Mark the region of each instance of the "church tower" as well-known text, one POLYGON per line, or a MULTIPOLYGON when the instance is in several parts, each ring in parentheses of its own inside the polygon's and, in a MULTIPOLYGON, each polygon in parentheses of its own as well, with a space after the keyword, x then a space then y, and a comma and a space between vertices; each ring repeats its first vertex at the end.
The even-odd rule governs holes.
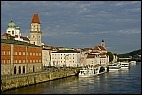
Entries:
POLYGON ((34 14, 32 20, 30 28, 30 43, 33 44, 38 45, 36 46, 41 46, 41 33, 42 35, 40 24, 41 24, 39 19, 38 14, 34 14))
POLYGON ((105 47, 105 43, 103 39, 102 38, 101 46, 105 47))

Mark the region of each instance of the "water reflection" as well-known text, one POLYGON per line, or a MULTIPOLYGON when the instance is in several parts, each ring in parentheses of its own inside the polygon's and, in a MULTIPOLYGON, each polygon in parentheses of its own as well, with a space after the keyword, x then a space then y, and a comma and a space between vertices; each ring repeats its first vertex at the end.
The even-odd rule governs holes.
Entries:
POLYGON ((62 79, 60 79, 43 83, 26 87, 21 88, 13 90, 7 91, 1 94, 119 94, 140 94, 141 92, 141 63, 139 63, 130 68, 131 69, 126 69, 113 72, 109 72, 101 75, 88 78, 82 78, 74 76, 62 79))

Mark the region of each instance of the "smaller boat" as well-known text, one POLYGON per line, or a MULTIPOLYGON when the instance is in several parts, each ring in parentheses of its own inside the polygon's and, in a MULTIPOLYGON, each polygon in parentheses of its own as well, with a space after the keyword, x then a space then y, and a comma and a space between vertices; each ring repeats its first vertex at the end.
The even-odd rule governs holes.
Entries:
POLYGON ((128 62, 120 62, 121 68, 122 69, 129 69, 130 67, 130 63, 128 62))
POLYGON ((121 67, 120 63, 112 63, 114 64, 109 64, 109 71, 111 71, 120 70, 121 68, 121 67))
POLYGON ((131 66, 132 65, 136 65, 136 61, 130 61, 131 66))

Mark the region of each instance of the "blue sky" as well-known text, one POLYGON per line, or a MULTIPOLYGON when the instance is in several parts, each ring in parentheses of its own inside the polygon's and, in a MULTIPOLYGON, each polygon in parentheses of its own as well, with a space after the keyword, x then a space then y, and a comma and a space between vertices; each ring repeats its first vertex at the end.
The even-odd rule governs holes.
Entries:
POLYGON ((30 24, 34 13, 38 13, 40 18, 42 34, 42 42, 48 45, 56 46, 60 46, 74 48, 92 48, 96 45, 100 45, 102 39, 104 39, 107 50, 116 53, 120 54, 121 53, 126 53, 134 50, 141 49, 141 1, 1 1, 1 32, 2 34, 6 31, 8 23, 9 23, 11 19, 17 24, 18 24, 21 30, 22 35, 25 36, 29 36, 30 24))

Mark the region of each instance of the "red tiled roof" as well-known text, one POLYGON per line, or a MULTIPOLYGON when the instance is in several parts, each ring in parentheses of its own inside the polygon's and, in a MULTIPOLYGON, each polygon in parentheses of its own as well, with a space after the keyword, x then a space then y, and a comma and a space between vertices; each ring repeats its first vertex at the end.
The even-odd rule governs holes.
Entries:
POLYGON ((102 53, 100 54, 102 55, 106 55, 108 53, 104 52, 102 53))
POLYGON ((106 56, 105 55, 101 55, 100 59, 101 58, 106 58, 106 56))
POLYGON ((96 47, 95 45, 94 50, 102 50, 97 46, 96 47))
POLYGON ((11 36, 9 35, 11 34, 5 33, 1 35, 4 36, 9 36, 7 35, 11 36))
POLYGON ((15 35, 15 38, 18 38, 18 35, 15 35))
POLYGON ((39 19, 38 14, 34 14, 32 20, 31 24, 32 23, 36 23, 40 24, 40 20, 39 19))
POLYGON ((97 46, 102 50, 106 50, 105 47, 101 46, 97 46))
POLYGON ((20 38, 22 38, 24 40, 28 41, 30 40, 26 37, 20 36, 20 38))
POLYGON ((90 50, 92 50, 92 48, 84 48, 85 51, 90 50))
POLYGON ((95 54, 89 54, 88 53, 87 58, 94 58, 95 56, 95 54))

